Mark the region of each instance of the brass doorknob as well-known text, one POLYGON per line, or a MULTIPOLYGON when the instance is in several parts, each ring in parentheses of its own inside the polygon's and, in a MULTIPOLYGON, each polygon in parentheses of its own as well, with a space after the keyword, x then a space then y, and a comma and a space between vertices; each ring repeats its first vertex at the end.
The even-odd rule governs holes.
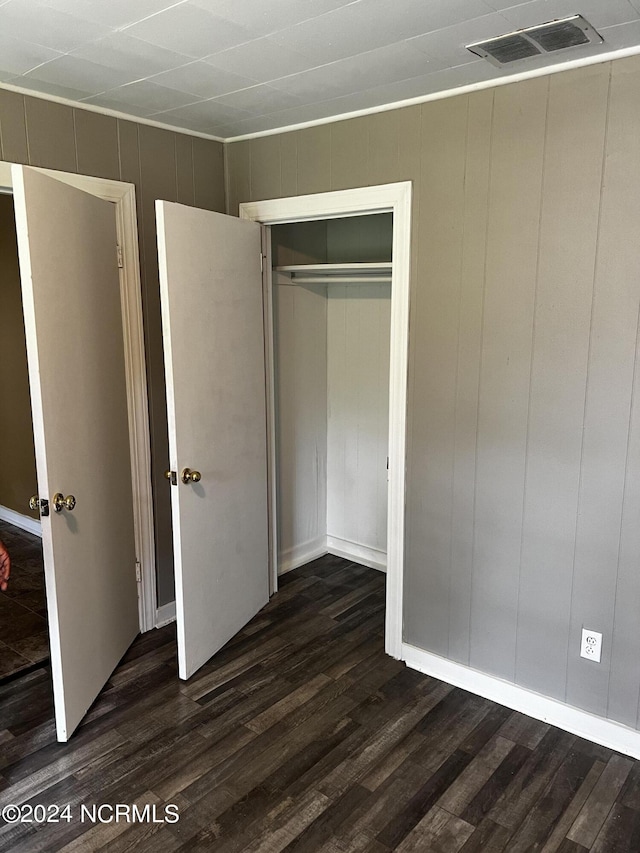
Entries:
POLYGON ((186 484, 191 483, 198 483, 201 479, 201 473, 195 470, 193 470, 186 468, 182 471, 181 478, 182 482, 186 484))
POLYGON ((65 498, 62 493, 56 493, 53 498, 52 504, 53 503, 55 511, 58 513, 65 509, 72 512, 76 505, 76 500, 74 496, 70 495, 65 498))
POLYGON ((48 500, 44 499, 40 499, 38 495, 33 495, 29 500, 29 508, 35 511, 39 510, 42 517, 45 517, 49 515, 49 509, 48 500))

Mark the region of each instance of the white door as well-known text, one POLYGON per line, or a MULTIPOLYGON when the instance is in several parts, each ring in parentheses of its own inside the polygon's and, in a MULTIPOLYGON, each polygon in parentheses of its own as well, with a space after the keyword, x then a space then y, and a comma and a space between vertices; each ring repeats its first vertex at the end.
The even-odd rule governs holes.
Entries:
POLYGON ((70 737, 138 632, 138 620, 132 494, 124 354, 114 205, 29 168, 13 165, 12 172, 31 391, 38 484, 41 507, 42 529, 57 738, 64 742, 70 737), (54 507, 56 493, 66 501, 58 501, 59 511, 54 507))
POLYGON ((159 200, 156 204, 168 412, 177 617, 179 676, 186 680, 244 626, 268 600, 267 443, 266 439, 265 362, 261 263, 261 234, 259 224, 159 200), (202 476, 198 483, 188 479, 189 469, 202 476))

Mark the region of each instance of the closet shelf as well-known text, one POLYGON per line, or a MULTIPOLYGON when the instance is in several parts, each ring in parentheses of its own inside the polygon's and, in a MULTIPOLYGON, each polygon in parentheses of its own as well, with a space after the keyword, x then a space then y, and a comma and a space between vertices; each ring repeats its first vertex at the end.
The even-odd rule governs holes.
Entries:
POLYGON ((392 262, 370 262, 363 263, 286 265, 274 267, 274 271, 287 277, 291 284, 358 284, 391 283, 392 262))

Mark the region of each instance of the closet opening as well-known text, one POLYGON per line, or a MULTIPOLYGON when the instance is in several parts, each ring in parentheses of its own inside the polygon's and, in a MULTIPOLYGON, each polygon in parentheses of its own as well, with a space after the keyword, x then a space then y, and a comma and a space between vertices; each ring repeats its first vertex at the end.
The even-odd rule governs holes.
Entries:
POLYGON ((401 610, 404 539, 405 442, 410 249, 411 183, 404 183, 243 204, 239 216, 264 224, 263 253, 266 258, 264 282, 268 391, 271 592, 290 582, 288 572, 310 576, 317 567, 327 583, 343 583, 352 589, 354 602, 365 601, 357 584, 373 590, 384 583, 385 647, 388 654, 400 658, 402 642, 401 610))
POLYGON ((278 569, 279 576, 327 554, 376 570, 386 571, 389 386, 389 353, 393 222, 391 212, 362 216, 278 225, 271 227, 273 317, 278 569))
POLYGON ((7 191, 0 194, 0 306, 2 353, 0 360, 0 517, 0 538, 5 544, 12 559, 12 576, 7 590, 0 593, 0 681, 26 673, 32 668, 44 664, 49 659, 49 648, 42 543, 39 532, 40 524, 36 512, 30 510, 25 498, 37 492, 37 485, 30 396, 13 196, 7 191))

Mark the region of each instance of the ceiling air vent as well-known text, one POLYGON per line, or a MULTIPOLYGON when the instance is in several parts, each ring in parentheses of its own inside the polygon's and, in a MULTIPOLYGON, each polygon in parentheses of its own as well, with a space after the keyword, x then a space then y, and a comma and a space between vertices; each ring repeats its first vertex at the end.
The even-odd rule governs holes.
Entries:
POLYGON ((481 42, 466 45, 467 49, 476 55, 485 58, 493 64, 499 66, 536 56, 541 56, 558 51, 593 43, 598 44, 603 42, 602 36, 580 15, 575 15, 568 18, 553 21, 531 27, 481 42))

